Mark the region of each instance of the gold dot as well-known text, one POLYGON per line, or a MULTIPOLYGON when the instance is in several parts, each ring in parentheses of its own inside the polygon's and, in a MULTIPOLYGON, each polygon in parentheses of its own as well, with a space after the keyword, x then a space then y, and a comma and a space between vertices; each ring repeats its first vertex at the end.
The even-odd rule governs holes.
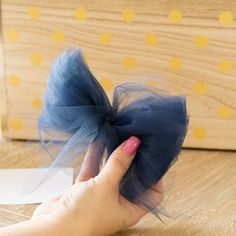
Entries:
POLYGON ((158 41, 157 36, 155 34, 149 33, 151 34, 147 34, 145 38, 145 41, 147 45, 152 46, 156 46, 156 45, 158 41))
POLYGON ((35 109, 40 110, 42 107, 42 103, 41 99, 37 98, 35 98, 32 102, 32 107, 35 109))
POLYGON ((87 19, 87 10, 85 8, 81 7, 80 7, 76 9, 75 12, 75 18, 81 21, 83 21, 87 19))
POLYGON ((193 134, 194 138, 199 139, 197 140, 201 140, 205 139, 206 135, 206 130, 202 128, 196 128, 193 130, 193 134))
POLYGON ((208 43, 208 38, 206 36, 202 35, 197 35, 194 39, 194 40, 196 47, 200 48, 204 48, 207 47, 208 43))
POLYGON ((179 71, 182 67, 182 60, 180 58, 174 57, 175 58, 171 58, 169 62, 169 65, 172 70, 179 71))
POLYGON ((197 95, 201 95, 205 94, 208 90, 208 86, 205 82, 199 81, 197 82, 193 85, 193 90, 197 95))
POLYGON ((113 83, 111 79, 107 78, 103 78, 99 79, 99 82, 103 88, 103 89, 107 91, 108 90, 112 89, 113 87, 113 83))
POLYGON ((31 59, 31 63, 34 65, 41 65, 43 60, 42 55, 40 53, 36 52, 35 52, 31 54, 31 58, 29 59, 31 59))
POLYGON ((131 9, 125 9, 124 11, 123 9, 122 16, 123 20, 128 23, 133 22, 135 18, 135 12, 131 9))
POLYGON ((102 32, 100 35, 100 43, 104 45, 110 45, 112 40, 112 34, 109 32, 102 32))
POLYGON ((28 10, 28 14, 31 18, 35 20, 36 19, 38 19, 41 15, 41 9, 37 7, 32 7, 28 10))
POLYGON ((219 22, 224 26, 229 26, 233 24, 234 17, 232 13, 229 11, 223 11, 219 16, 219 22))
POLYGON ((157 81, 153 79, 150 79, 145 82, 145 83, 150 86, 155 87, 157 87, 159 85, 157 81))
POLYGON ((128 56, 124 58, 122 62, 123 66, 127 68, 131 68, 130 69, 135 67, 136 66, 136 62, 135 58, 131 56, 128 56))
POLYGON ((23 124, 21 120, 18 119, 14 119, 10 121, 10 126, 12 130, 18 131, 22 129, 23 128, 23 124))
POLYGON ((16 87, 20 85, 19 84, 21 83, 21 78, 19 76, 15 75, 10 75, 7 79, 8 83, 12 86, 16 87))
POLYGON ((63 43, 65 39, 65 36, 63 32, 55 31, 52 33, 52 37, 54 41, 59 43, 63 43))
POLYGON ((6 41, 9 42, 16 42, 19 38, 19 32, 17 30, 13 29, 6 31, 5 36, 6 41))
POLYGON ((232 62, 228 60, 221 60, 218 65, 219 71, 223 73, 230 73, 232 70, 232 62))
POLYGON ((170 10, 169 17, 169 21, 172 23, 176 23, 174 24, 179 23, 180 23, 183 17, 183 15, 181 11, 177 10, 172 10, 171 12, 170 10))
POLYGON ((224 105, 223 105, 219 107, 218 110, 218 117, 223 119, 230 118, 232 116, 232 112, 231 108, 228 107, 224 105))

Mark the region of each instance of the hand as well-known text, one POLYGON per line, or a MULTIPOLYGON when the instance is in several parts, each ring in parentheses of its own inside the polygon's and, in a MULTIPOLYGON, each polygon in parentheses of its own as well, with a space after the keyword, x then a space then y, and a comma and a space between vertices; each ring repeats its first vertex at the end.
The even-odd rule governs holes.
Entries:
MULTIPOLYGON (((48 217, 57 219, 59 225, 63 225, 64 230, 68 228, 68 235, 107 235, 136 224, 140 218, 144 216, 147 212, 145 208, 135 205, 124 198, 119 192, 119 184, 123 176, 129 167, 140 144, 140 140, 136 137, 132 136, 114 151, 108 160, 105 166, 99 174, 97 173, 98 168, 92 164, 96 158, 96 146, 95 146, 87 152, 82 168, 78 177, 75 183, 64 195, 60 196, 38 206, 33 215, 32 219, 48 217)), ((160 202, 163 197, 163 192, 162 183, 160 180, 157 185, 153 187, 159 194, 157 202, 160 202)))

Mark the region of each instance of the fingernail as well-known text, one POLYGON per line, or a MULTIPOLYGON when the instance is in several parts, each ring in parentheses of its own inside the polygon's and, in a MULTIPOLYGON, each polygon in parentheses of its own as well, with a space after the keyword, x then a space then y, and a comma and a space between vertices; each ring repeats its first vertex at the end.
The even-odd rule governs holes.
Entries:
POLYGON ((141 144, 141 140, 134 136, 131 136, 123 145, 122 149, 126 154, 130 156, 134 154, 140 145, 141 144))

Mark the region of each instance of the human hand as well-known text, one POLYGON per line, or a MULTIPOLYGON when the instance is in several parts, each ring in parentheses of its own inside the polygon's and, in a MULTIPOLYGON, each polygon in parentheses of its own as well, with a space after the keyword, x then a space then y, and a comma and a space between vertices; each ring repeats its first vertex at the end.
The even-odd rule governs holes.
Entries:
MULTIPOLYGON (((75 184, 66 192, 62 195, 38 206, 33 215, 32 219, 50 217, 56 219, 58 225, 62 225, 64 232, 68 232, 68 235, 98 235, 108 235, 133 225, 137 223, 139 219, 147 213, 147 209, 130 202, 119 193, 119 185, 122 178, 132 162, 135 156, 137 150, 141 142, 138 138, 132 136, 118 147, 111 155, 102 171, 98 175, 97 168, 92 164, 96 154, 96 146, 94 149, 90 149, 87 153, 80 173, 76 180, 75 184), (69 231, 66 231, 66 226, 69 231)), ((163 197, 163 191, 162 182, 160 181, 152 189, 159 193, 157 196, 157 202, 161 201, 163 197)), ((150 189, 148 194, 152 194, 150 189)))

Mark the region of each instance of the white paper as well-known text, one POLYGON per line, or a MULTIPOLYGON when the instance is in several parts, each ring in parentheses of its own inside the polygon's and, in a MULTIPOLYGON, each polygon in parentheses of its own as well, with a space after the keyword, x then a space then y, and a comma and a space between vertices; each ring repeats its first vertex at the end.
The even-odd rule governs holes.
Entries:
POLYGON ((31 168, 25 169, 0 169, 0 204, 24 204, 41 203, 61 194, 67 190, 73 183, 73 168, 67 168, 59 170, 36 190, 28 194, 23 194, 23 189, 26 183, 29 179, 29 176, 34 172, 36 172, 32 174, 41 176, 49 169, 45 168, 39 169, 31 168))

